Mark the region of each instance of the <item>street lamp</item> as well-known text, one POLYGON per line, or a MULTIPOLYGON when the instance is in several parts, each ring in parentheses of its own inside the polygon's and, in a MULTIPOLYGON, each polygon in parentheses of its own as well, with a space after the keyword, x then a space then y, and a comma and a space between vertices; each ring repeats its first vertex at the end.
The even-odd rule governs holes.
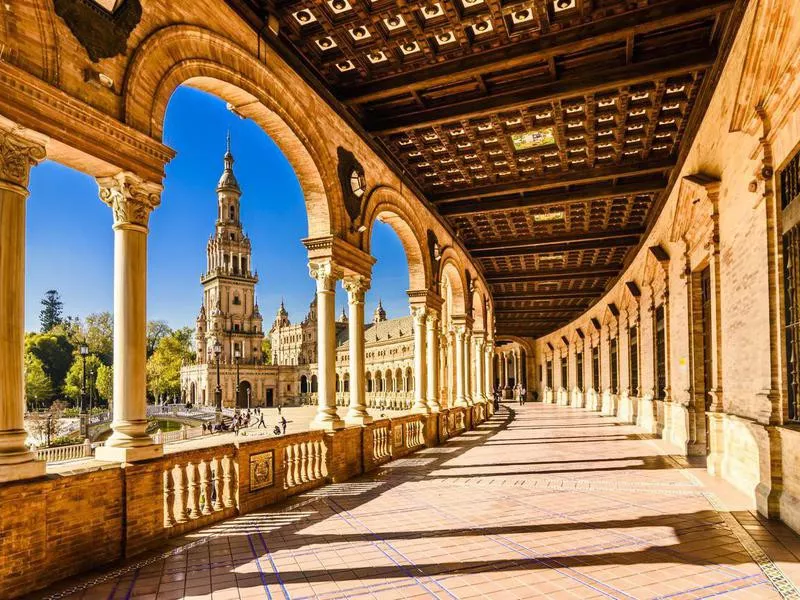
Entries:
POLYGON ((240 402, 240 387, 239 368, 239 364, 241 356, 241 352, 237 347, 234 351, 234 359, 236 367, 236 403, 235 408, 238 409, 240 402))
POLYGON ((222 392, 220 382, 220 355, 222 351, 221 345, 217 340, 214 344, 213 349, 216 361, 216 385, 215 392, 216 418, 217 424, 222 423, 222 392))
POLYGON ((82 358, 82 383, 80 399, 80 412, 83 414, 85 411, 86 378, 86 357, 88 356, 89 350, 88 346, 84 343, 79 346, 79 351, 82 358))
POLYGON ((248 413, 250 410, 251 394, 251 390, 249 387, 247 390, 247 407, 248 413))

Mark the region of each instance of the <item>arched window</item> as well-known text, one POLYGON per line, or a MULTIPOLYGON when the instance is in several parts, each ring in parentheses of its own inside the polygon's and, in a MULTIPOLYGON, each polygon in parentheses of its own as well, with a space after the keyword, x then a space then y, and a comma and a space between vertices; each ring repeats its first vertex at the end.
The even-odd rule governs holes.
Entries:
POLYGON ((335 389, 337 393, 340 392, 340 378, 338 373, 336 374, 335 383, 335 389))
POLYGON ((303 394, 308 393, 308 381, 306 375, 302 375, 300 378, 300 393, 303 394))
POLYGON ((349 385, 350 381, 349 373, 345 373, 343 378, 343 382, 344 392, 349 393, 350 389, 349 385))
POLYGON ((414 390, 414 385, 413 374, 410 367, 406 369, 406 392, 410 392, 414 390))
POLYGON ((387 369, 385 373, 385 382, 386 382, 385 386, 387 392, 392 392, 397 391, 397 388, 395 387, 392 375, 392 371, 387 369))
POLYGON ((370 372, 366 372, 366 392, 370 393, 373 392, 373 381, 372 376, 370 372))
POLYGON ((235 219, 235 208, 232 206, 230 206, 229 209, 229 219, 232 221, 236 220, 235 219))
POLYGON ((315 394, 318 390, 318 384, 317 377, 316 375, 312 375, 311 382, 311 392, 315 394))
POLYGON ((380 372, 375 373, 375 390, 376 392, 380 392, 384 391, 382 376, 380 372))

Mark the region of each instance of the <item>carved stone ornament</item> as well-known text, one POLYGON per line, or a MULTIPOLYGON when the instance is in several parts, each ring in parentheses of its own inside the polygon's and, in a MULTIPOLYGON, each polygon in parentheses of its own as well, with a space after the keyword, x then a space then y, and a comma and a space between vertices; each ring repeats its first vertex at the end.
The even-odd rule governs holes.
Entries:
POLYGON ((351 152, 341 147, 337 147, 338 165, 338 175, 342 189, 345 207, 348 214, 352 222, 355 222, 361 214, 362 203, 366 193, 366 186, 365 173, 362 166, 351 152))
POLYGON ((349 277, 343 280, 343 287, 348 294, 349 303, 364 303, 365 293, 370 287, 370 280, 362 276, 358 276, 356 277, 349 277))
POLYGON ((331 262, 325 262, 323 263, 309 263, 309 272, 311 277, 317 281, 317 292, 334 292, 336 281, 340 278, 340 274, 331 262))
POLYGON ((54 8, 57 15, 62 18, 74 35, 85 49, 93 63, 102 59, 126 53, 129 36, 141 20, 142 8, 139 0, 123 0, 111 13, 92 0, 54 0, 54 8))
POLYGON ((122 172, 115 176, 97 179, 100 187, 100 199, 112 208, 114 216, 114 227, 132 226, 147 228, 150 212, 159 205, 162 186, 151 182, 146 182, 137 176, 129 172, 122 172))
POLYGON ((10 183, 27 189, 29 178, 30 168, 45 158, 46 154, 44 147, 12 133, 0 129, 0 182, 10 183))

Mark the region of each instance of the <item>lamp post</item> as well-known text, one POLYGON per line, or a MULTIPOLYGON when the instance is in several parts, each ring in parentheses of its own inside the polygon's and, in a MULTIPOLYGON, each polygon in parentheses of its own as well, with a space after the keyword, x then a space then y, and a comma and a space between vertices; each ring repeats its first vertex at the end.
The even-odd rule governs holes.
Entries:
POLYGON ((88 400, 88 412, 90 416, 92 411, 93 405, 93 391, 95 387, 96 377, 96 373, 94 369, 90 367, 89 372, 89 377, 88 400))
POLYGON ((239 364, 241 356, 241 352, 238 348, 234 350, 234 360, 236 367, 236 377, 235 400, 235 408, 238 409, 240 401, 240 385, 239 368, 239 364))
POLYGON ((82 384, 80 398, 80 412, 81 414, 85 413, 85 405, 86 383, 86 358, 89 352, 88 346, 84 343, 79 346, 79 351, 82 358, 82 384))
POLYGON ((220 382, 220 355, 222 351, 221 345, 217 340, 214 344, 213 349, 216 361, 216 384, 215 393, 216 415, 216 420, 217 424, 222 423, 222 392, 220 382))
POLYGON ((247 390, 247 407, 248 413, 250 410, 251 394, 251 390, 249 387, 247 390))

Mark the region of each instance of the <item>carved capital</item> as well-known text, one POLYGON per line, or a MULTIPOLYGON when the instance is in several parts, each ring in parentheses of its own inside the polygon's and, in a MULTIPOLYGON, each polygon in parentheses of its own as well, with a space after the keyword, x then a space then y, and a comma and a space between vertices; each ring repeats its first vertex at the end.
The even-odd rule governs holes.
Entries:
POLYGON ((431 330, 435 330, 438 328, 439 318, 438 314, 433 311, 429 311, 427 318, 427 328, 431 330))
POLYGON ((410 308, 411 315, 414 321, 415 325, 424 326, 428 315, 428 311, 427 307, 421 305, 417 305, 410 308))
POLYGON ((362 276, 354 276, 345 278, 342 283, 343 287, 348 294, 349 304, 364 303, 365 293, 370 287, 370 280, 362 276))
POLYGON ((0 129, 0 186, 20 188, 26 192, 29 181, 30 168, 44 159, 46 155, 45 148, 41 145, 16 134, 0 129))
POLYGON ((97 181, 100 189, 99 194, 101 200, 113 209, 114 228, 132 228, 147 231, 149 216, 153 209, 159 205, 162 188, 160 184, 145 181, 131 172, 121 172, 115 176, 100 178, 97 181))
POLYGON ((316 280, 317 286, 317 292, 334 292, 336 282, 342 275, 332 262, 328 261, 323 263, 309 263, 309 272, 311 277, 316 280))

